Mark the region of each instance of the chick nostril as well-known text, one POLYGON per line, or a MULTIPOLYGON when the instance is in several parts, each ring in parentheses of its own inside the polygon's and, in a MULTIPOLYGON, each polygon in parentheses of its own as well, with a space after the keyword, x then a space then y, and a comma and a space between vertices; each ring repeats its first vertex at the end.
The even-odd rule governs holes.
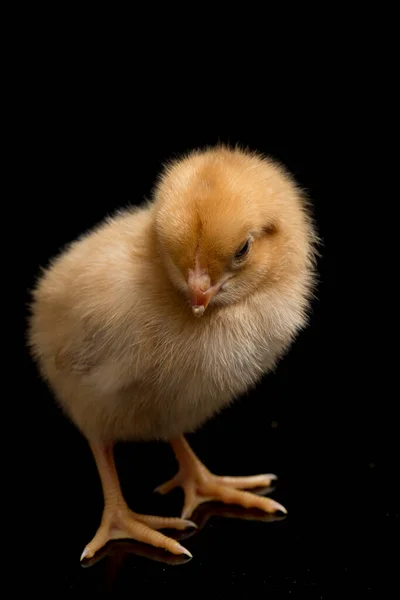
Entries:
POLYGON ((198 278, 197 282, 200 290, 204 293, 205 292, 210 288, 211 284, 210 278, 209 276, 204 274, 199 277, 198 278))

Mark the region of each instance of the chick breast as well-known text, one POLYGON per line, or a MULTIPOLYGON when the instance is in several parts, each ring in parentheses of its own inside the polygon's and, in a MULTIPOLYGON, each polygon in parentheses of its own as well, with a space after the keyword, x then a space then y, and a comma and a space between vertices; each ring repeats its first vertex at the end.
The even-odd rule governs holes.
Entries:
POLYGON ((149 208, 121 214, 74 243, 51 264, 40 279, 34 293, 29 335, 30 343, 42 374, 48 381, 63 409, 87 437, 117 440, 140 439, 167 439, 193 430, 253 384, 273 366, 304 322, 304 311, 295 287, 279 290, 274 294, 254 294, 246 304, 223 307, 198 319, 194 318, 183 296, 173 291, 156 253, 152 237, 152 214, 149 208))

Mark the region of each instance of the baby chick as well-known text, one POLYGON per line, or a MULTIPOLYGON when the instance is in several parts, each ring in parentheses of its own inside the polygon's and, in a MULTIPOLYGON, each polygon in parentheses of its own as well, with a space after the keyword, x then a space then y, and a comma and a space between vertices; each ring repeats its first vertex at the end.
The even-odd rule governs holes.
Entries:
POLYGON ((212 499, 271 512, 286 510, 279 503, 244 490, 269 485, 276 476, 220 477, 209 472, 192 451, 183 435, 194 430, 256 383, 273 368, 305 325, 314 283, 316 238, 305 200, 291 176, 280 165, 254 152, 220 146, 192 152, 167 166, 158 180, 152 200, 140 208, 127 209, 99 225, 63 250, 42 273, 34 288, 28 334, 30 348, 39 370, 65 413, 87 438, 95 459, 104 492, 104 510, 100 527, 80 558, 90 557, 111 539, 130 538, 164 548, 176 554, 191 554, 176 541, 160 533, 158 529, 196 526, 188 519, 199 503, 212 499), (131 512, 122 496, 113 456, 113 444, 130 440, 166 440, 171 443, 180 467, 176 477, 157 488, 162 494, 182 485, 185 496, 182 518, 165 518, 131 512))

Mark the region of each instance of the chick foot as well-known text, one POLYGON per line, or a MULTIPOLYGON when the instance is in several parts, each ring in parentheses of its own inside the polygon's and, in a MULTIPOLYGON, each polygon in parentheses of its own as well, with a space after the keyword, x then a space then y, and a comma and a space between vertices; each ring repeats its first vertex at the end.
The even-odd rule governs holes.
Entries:
POLYGON ((168 518, 149 515, 144 515, 135 513, 129 509, 123 497, 115 464, 112 446, 96 442, 89 442, 91 447, 101 481, 105 503, 102 520, 100 526, 91 542, 86 546, 81 556, 81 561, 86 558, 90 558, 108 542, 112 540, 123 539, 133 539, 137 541, 146 543, 159 548, 163 548, 177 555, 185 554, 190 557, 193 555, 175 540, 160 533, 157 529, 177 529, 182 530, 188 527, 198 527, 193 522, 178 518, 168 518))
POLYGON ((191 553, 176 541, 160 533, 157 529, 175 529, 182 530, 188 527, 197 527, 194 523, 185 519, 175 518, 169 518, 138 514, 133 512, 125 505, 105 506, 101 524, 96 534, 89 544, 85 547, 80 560, 93 557, 97 552, 111 540, 124 539, 131 539, 164 549, 174 554, 179 555, 184 554, 192 558, 191 553))
POLYGON ((224 477, 214 475, 204 466, 191 449, 183 437, 170 441, 180 466, 178 473, 170 480, 156 488, 155 491, 161 494, 166 494, 178 486, 183 488, 185 498, 181 518, 189 518, 200 504, 211 501, 218 501, 228 504, 235 504, 247 508, 257 508, 269 513, 280 511, 286 514, 286 509, 276 501, 242 490, 260 487, 268 487, 277 477, 271 474, 258 475, 246 477, 224 477))

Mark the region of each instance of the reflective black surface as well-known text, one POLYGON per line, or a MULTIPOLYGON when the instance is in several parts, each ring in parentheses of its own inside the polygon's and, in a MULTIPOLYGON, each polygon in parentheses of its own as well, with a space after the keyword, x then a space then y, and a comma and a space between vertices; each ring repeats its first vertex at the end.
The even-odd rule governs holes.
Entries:
MULTIPOLYGON (((194 516, 200 530, 188 533, 183 543, 193 554, 193 559, 177 558, 133 542, 115 542, 87 566, 79 563, 80 554, 99 526, 103 495, 88 445, 60 413, 24 351, 25 305, 22 309, 21 359, 15 394, 16 424, 10 443, 19 517, 10 521, 17 548, 12 552, 14 588, 59 596, 94 596, 98 592, 133 597, 153 597, 157 592, 185 597, 274 597, 341 598, 347 591, 352 598, 396 596, 399 511, 395 408, 397 395, 389 390, 389 358, 375 338, 388 309, 381 311, 375 301, 376 282, 385 282, 375 261, 378 226, 365 222, 368 188, 360 192, 365 166, 362 159, 369 133, 361 125, 334 112, 320 118, 293 105, 283 118, 271 120, 261 106, 252 124, 240 111, 214 125, 194 118, 178 123, 168 114, 155 113, 143 123, 134 116, 104 119, 89 102, 85 109, 67 110, 68 96, 53 107, 36 107, 41 120, 26 118, 24 134, 27 181, 36 196, 24 213, 24 264, 18 276, 25 304, 37 270, 59 248, 119 206, 138 201, 149 193, 162 162, 175 153, 221 140, 249 146, 282 160, 293 172, 312 199, 317 227, 323 240, 319 287, 308 327, 273 374, 265 378, 256 389, 209 422, 188 440, 204 463, 217 474, 240 475, 273 472, 280 478, 270 494, 289 509, 287 517, 274 518, 219 505, 204 505, 194 516)), ((133 511, 178 516, 183 502, 180 490, 161 498, 151 491, 176 471, 173 454, 167 444, 123 444, 115 450, 124 495, 133 511)))

